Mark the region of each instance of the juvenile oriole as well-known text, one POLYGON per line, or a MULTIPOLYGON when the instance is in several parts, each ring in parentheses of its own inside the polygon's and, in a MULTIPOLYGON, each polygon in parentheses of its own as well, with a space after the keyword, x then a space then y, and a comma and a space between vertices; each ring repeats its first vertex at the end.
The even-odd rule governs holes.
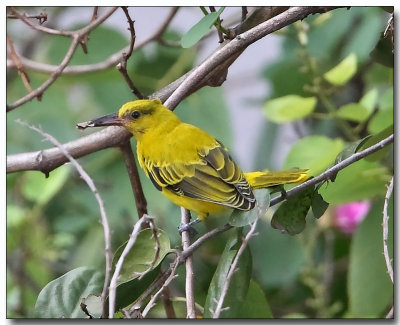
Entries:
POLYGON ((87 126, 95 127, 99 126, 116 125, 125 127, 137 139, 137 157, 141 167, 157 189, 175 204, 195 212, 202 221, 209 215, 221 213, 228 208, 243 210, 251 210, 256 206, 256 200, 252 190, 287 183, 303 182, 308 178, 307 170, 295 170, 272 172, 268 170, 244 173, 232 159, 224 145, 206 132, 190 124, 184 123, 158 99, 153 100, 138 100, 126 103, 120 108, 118 113, 107 115, 88 122, 87 126))

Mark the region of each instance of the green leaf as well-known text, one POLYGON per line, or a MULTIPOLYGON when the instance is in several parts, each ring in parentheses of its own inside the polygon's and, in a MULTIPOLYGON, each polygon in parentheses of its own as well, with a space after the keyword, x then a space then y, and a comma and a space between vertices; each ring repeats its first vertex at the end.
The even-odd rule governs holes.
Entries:
POLYGON ((373 50, 370 54, 371 58, 375 61, 385 66, 392 68, 394 67, 394 54, 392 51, 392 46, 393 46, 392 42, 391 37, 384 37, 382 32, 380 39, 373 50))
POLYGON ((315 189, 315 192, 312 199, 312 203, 311 206, 314 217, 318 219, 319 218, 324 214, 330 204, 325 201, 324 201, 321 195, 315 189))
POLYGON ((359 150, 363 145, 371 136, 370 134, 362 139, 349 143, 337 156, 335 160, 335 164, 336 164, 348 158, 356 152, 361 151, 359 150))
POLYGON ((349 81, 353 77, 356 72, 357 68, 357 56, 353 53, 344 58, 340 63, 330 70, 323 75, 325 79, 331 83, 331 84, 339 86, 343 85, 349 81))
POLYGON ((255 221, 259 217, 265 216, 267 210, 269 206, 270 198, 270 193, 268 189, 257 189, 259 190, 254 190, 254 194, 256 199, 257 204, 256 207, 249 211, 242 211, 235 209, 231 215, 229 221, 230 224, 235 227, 242 227, 251 223, 255 221))
POLYGON ((182 36, 181 44, 183 48, 188 48, 194 45, 204 36, 209 32, 214 23, 215 23, 225 7, 221 7, 217 12, 212 12, 206 15, 196 24, 187 32, 182 36))
POLYGON ((379 108, 379 110, 393 110, 394 96, 393 86, 383 93, 379 100, 378 106, 379 108))
POLYGON ((360 99, 359 104, 366 108, 370 114, 373 112, 377 103, 378 97, 378 92, 377 88, 374 88, 372 89, 363 95, 364 96, 360 99))
POLYGON ((241 309, 242 313, 237 318, 247 318, 251 319, 258 318, 273 318, 272 312, 268 302, 265 296, 264 292, 258 283, 251 278, 247 295, 244 303, 241 309))
POLYGON ((86 308, 89 314, 94 318, 101 318, 102 314, 102 306, 101 295, 96 296, 96 295, 91 294, 86 298, 82 298, 82 303, 86 305, 86 308))
MULTIPOLYGON (((138 277, 144 272, 150 268, 156 256, 156 250, 157 246, 155 238, 153 236, 153 231, 149 228, 140 231, 133 246, 125 258, 118 280, 118 284, 120 284, 129 281, 138 277)), ((159 251, 157 259, 154 264, 153 268, 157 267, 158 265, 163 259, 167 253, 171 251, 169 238, 163 230, 159 229, 158 230, 159 251)), ((127 243, 127 241, 117 249, 114 255, 112 264, 113 266, 113 270, 127 243)))
MULTIPOLYGON (((242 307, 248 291, 252 270, 252 260, 249 246, 247 246, 239 259, 237 266, 237 270, 232 277, 227 294, 226 294, 223 307, 228 307, 230 308, 221 312, 221 318, 236 318, 240 316, 242 312, 242 307)), ((210 284, 204 308, 204 318, 208 318, 212 317, 212 312, 215 311, 216 306, 221 294, 222 289, 225 283, 231 265, 242 242, 237 238, 241 238, 241 228, 237 228, 231 235, 227 242, 224 250, 210 284)))
POLYGON ((339 108, 336 113, 335 115, 340 118, 357 122, 361 122, 366 120, 369 116, 372 113, 366 108, 360 104, 356 103, 350 103, 339 108))
POLYGON ((27 172, 24 178, 24 186, 22 187, 22 191, 25 197, 31 200, 40 205, 44 205, 52 199, 62 187, 68 179, 69 170, 68 166, 63 166, 56 169, 50 173, 47 179, 44 174, 40 172, 27 172))
POLYGON ((309 174, 312 176, 318 175, 327 168, 332 165, 337 155, 341 152, 344 147, 344 142, 340 139, 333 139, 323 136, 309 136, 298 141, 291 149, 284 164, 284 169, 297 168, 301 168, 310 169, 309 174))
POLYGON ((387 110, 379 110, 371 119, 367 127, 368 131, 372 134, 376 134, 393 125, 394 117, 394 113, 393 109, 389 109, 387 110))
POLYGON ((86 267, 79 267, 48 283, 40 292, 35 305, 35 315, 39 318, 88 318, 81 309, 80 305, 82 298, 88 297, 90 294, 97 295, 101 294, 104 280, 104 275, 95 269, 86 267))
POLYGON ((264 105, 264 112, 267 118, 268 119, 274 122, 279 123, 287 122, 303 118, 309 115, 315 108, 317 101, 317 97, 303 97, 296 95, 288 95, 270 100, 264 105))
POLYGON ((387 169, 375 162, 369 162, 363 159, 350 165, 342 170, 338 173, 334 182, 330 182, 326 185, 322 186, 319 191, 325 201, 334 204, 340 204, 369 199, 378 196, 383 196, 386 188, 385 185, 390 178, 387 169))
MULTIPOLYGON (((384 317, 389 308, 393 298, 393 286, 387 272, 383 254, 382 229, 382 213, 383 205, 382 200, 378 203, 374 204, 369 213, 356 231, 351 244, 349 268, 348 283, 349 307, 349 317, 362 318, 371 318, 384 317)), ((389 239, 388 244, 389 252, 393 252, 393 196, 389 203, 389 239)))
POLYGON ((314 187, 310 187, 286 199, 279 207, 275 212, 272 218, 271 223, 272 227, 290 235, 294 235, 298 234, 304 230, 306 224, 305 219, 310 208, 311 207, 312 199, 314 192, 314 187))
MULTIPOLYGON (((117 311, 125 307, 132 305, 140 296, 150 285, 156 278, 160 274, 161 264, 160 264, 149 272, 144 275, 144 277, 139 280, 138 278, 133 279, 133 280, 122 283, 117 286, 115 309, 117 311)), ((106 303, 108 307, 108 296, 107 298, 106 303)))
POLYGON ((285 286, 289 286, 295 282, 303 268, 306 259, 305 248, 298 243, 298 238, 282 234, 269 226, 269 222, 260 219, 258 229, 259 235, 253 238, 250 243, 253 258, 254 272, 257 276, 257 279, 263 287, 273 288, 285 286))

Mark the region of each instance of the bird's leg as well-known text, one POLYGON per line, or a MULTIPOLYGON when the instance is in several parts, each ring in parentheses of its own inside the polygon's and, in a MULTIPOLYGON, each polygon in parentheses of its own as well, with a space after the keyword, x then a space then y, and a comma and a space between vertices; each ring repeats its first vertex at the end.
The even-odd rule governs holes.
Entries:
POLYGON ((189 235, 192 237, 193 237, 198 233, 194 227, 193 226, 201 221, 199 218, 196 218, 196 219, 186 224, 180 224, 178 227, 179 234, 181 235, 183 231, 189 231, 189 235))

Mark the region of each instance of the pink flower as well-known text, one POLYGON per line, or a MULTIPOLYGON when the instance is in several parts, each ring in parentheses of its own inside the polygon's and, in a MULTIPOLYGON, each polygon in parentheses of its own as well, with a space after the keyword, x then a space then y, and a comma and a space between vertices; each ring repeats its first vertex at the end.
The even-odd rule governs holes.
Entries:
POLYGON ((357 227, 369 212, 371 205, 370 201, 363 201, 359 202, 353 202, 346 204, 341 205, 336 207, 334 214, 334 223, 342 232, 347 233, 353 233, 357 227))

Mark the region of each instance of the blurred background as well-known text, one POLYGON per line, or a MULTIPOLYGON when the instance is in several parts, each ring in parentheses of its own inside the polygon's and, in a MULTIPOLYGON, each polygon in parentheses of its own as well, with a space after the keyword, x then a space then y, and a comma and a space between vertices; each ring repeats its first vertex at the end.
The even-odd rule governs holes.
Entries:
MULTIPOLYGON (((393 125, 393 65, 377 54, 388 49, 378 45, 391 13, 381 7, 354 7, 349 9, 339 9, 320 15, 314 15, 272 34, 249 46, 229 69, 227 79, 220 88, 205 87, 183 101, 174 111, 185 121, 202 128, 224 143, 244 171, 291 168, 311 168, 311 175, 317 175, 334 163, 336 156, 349 144, 370 135, 376 135, 393 125), (368 118, 347 121, 355 131, 353 138, 348 138, 325 110, 326 103, 320 97, 313 114, 293 121, 278 122, 266 112, 269 100, 289 95, 311 97, 310 86, 351 54, 357 57, 356 74, 347 82, 337 87, 323 85, 327 99, 336 108, 365 99, 370 108, 368 118)), ((275 317, 383 317, 389 311, 393 293, 382 256, 381 219, 384 194, 393 169, 393 155, 386 154, 355 169, 369 172, 368 182, 360 181, 359 188, 373 189, 367 192, 352 188, 333 198, 327 212, 320 219, 308 218, 306 230, 297 236, 284 235, 270 226, 272 211, 258 225, 258 235, 250 243, 253 260, 253 277, 268 302, 275 317), (366 275, 360 273, 368 268, 372 271, 366 275), (368 261, 362 257, 367 251, 369 255, 368 261)), ((38 293, 50 281, 79 266, 104 267, 103 233, 97 204, 91 192, 73 168, 67 164, 51 172, 47 180, 41 172, 18 172, 7 175, 7 317, 32 317, 38 293)), ((98 130, 77 130, 74 125, 118 110, 123 103, 135 99, 115 66, 102 71, 73 75, 63 75, 45 92, 41 101, 33 100, 7 114, 7 155, 44 149, 51 147, 41 136, 15 122, 18 118, 40 127, 64 143, 98 130)), ((128 73, 145 96, 167 85, 204 60, 219 47, 218 37, 215 30, 190 49, 180 47, 180 38, 205 15, 196 7, 185 7, 179 9, 163 36, 168 46, 152 41, 134 52, 128 63, 128 73)), ((127 239, 137 216, 132 192, 120 151, 112 148, 78 159, 96 184, 104 200, 112 232, 113 250, 127 239)), ((7 34, 19 54, 34 61, 55 65, 61 62, 70 44, 67 38, 45 34, 31 29, 18 19, 7 19, 7 34)), ((123 10, 119 10, 91 33, 86 55, 79 47, 69 65, 90 64, 102 61, 129 44, 130 35, 123 10)), ((180 221, 180 210, 160 194, 140 170, 150 215, 155 217, 157 225, 168 233, 172 247, 178 247, 181 241, 176 228, 180 221)), ((56 29, 73 30, 88 24, 94 11, 92 7, 17 7, 19 13, 34 14, 46 12, 49 20, 43 25, 56 29)), ((196 302, 204 304, 208 287, 226 240, 224 234, 206 243, 195 255, 196 279, 196 302)), ((170 7, 130 7, 129 12, 135 22, 136 44, 140 44, 156 31, 170 12, 170 7)), ((12 103, 27 93, 16 70, 8 60, 7 77, 7 103, 12 103)), ((240 23, 241 7, 225 8, 221 16, 226 28, 240 23)), ((33 89, 48 79, 48 74, 27 69, 33 89)), ((184 296, 183 270, 171 286, 175 296, 184 296)), ((219 221, 197 227, 201 233, 219 221)), ((155 309, 153 317, 163 317, 162 310, 155 309)), ((100 7, 100 14, 107 9, 100 7)))

